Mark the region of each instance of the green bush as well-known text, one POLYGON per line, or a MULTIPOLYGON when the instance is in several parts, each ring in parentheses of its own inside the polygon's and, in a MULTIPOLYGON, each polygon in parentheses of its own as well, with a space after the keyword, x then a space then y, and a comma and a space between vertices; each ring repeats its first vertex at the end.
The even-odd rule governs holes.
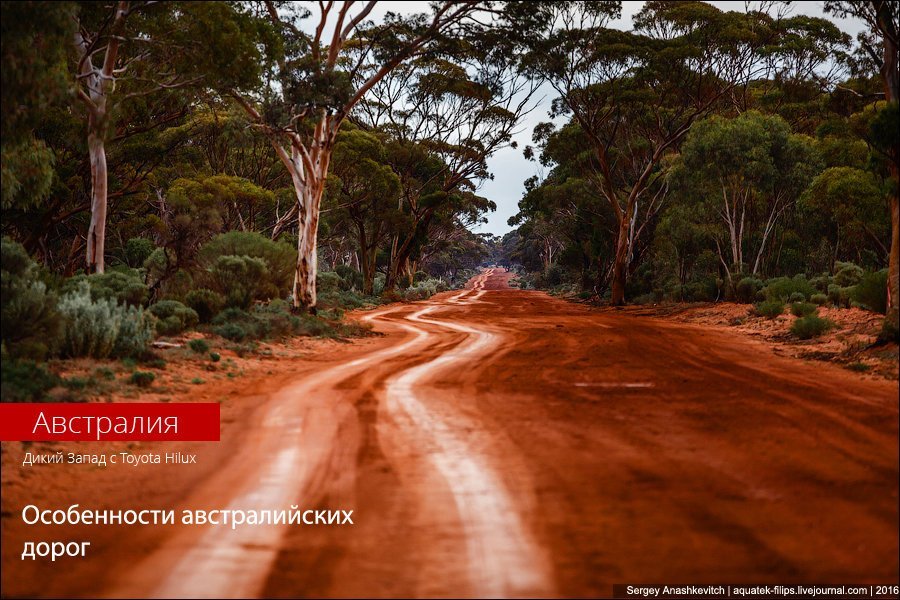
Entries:
POLYGON ((830 285, 833 283, 833 279, 829 274, 824 274, 817 277, 812 278, 809 280, 811 285, 818 291, 823 293, 827 293, 828 287, 830 285))
POLYGON ((809 339, 821 335, 831 329, 836 325, 830 319, 822 318, 816 315, 808 315, 795 320, 790 329, 791 333, 801 339, 809 339))
POLYGON ((203 339, 199 338, 191 340, 188 344, 189 348, 194 352, 200 354, 206 354, 209 350, 209 344, 203 339))
POLYGON ((841 262, 839 261, 835 263, 835 273, 833 279, 834 284, 843 287, 847 287, 855 285, 861 280, 864 274, 864 270, 860 267, 850 262, 841 262))
POLYGON ((792 303, 801 303, 806 302, 807 296, 800 292, 794 292, 790 294, 788 301, 792 303))
POLYGON ((222 359, 221 358, 220 354, 216 352, 211 352, 209 356, 212 363, 213 362, 218 362, 222 359))
POLYGON ((270 298, 272 293, 265 285, 268 273, 266 264, 264 260, 247 256, 226 255, 218 257, 209 271, 214 288, 224 294, 226 306, 248 309, 254 300, 270 298))
POLYGON ((795 302, 791 304, 791 312, 794 316, 799 317, 804 317, 808 315, 813 314, 817 311, 817 305, 812 303, 804 302, 795 302))
MULTIPOLYGON (((265 268, 264 273, 256 283, 255 299, 262 300, 286 296, 292 287, 297 254, 296 248, 286 242, 276 242, 265 236, 252 232, 233 231, 218 235, 202 246, 198 253, 198 264, 202 270, 209 272, 213 270, 220 257, 227 256, 247 257, 263 261, 265 268)), ((213 290, 228 296, 229 288, 210 285, 213 290)), ((231 282, 225 282, 226 286, 231 282)))
POLYGON ((65 321, 65 331, 61 348, 63 355, 71 357, 89 356, 95 358, 104 358, 110 355, 116 343, 125 308, 116 304, 114 300, 106 299, 92 300, 90 290, 87 282, 82 281, 77 289, 61 297, 58 307, 65 321))
POLYGON ((249 336, 246 328, 241 323, 230 322, 222 325, 218 326, 213 329, 214 333, 224 338, 234 342, 241 342, 249 336))
POLYGON ((156 318, 149 312, 140 307, 130 306, 128 307, 120 307, 121 322, 112 353, 116 358, 139 358, 147 353, 155 335, 156 327, 156 318))
POLYGON ((784 313, 784 303, 777 300, 768 300, 755 305, 755 311, 757 315, 765 317, 769 319, 774 319, 784 313))
POLYGON ((63 319, 57 308, 57 296, 49 291, 44 283, 37 280, 37 266, 21 245, 3 236, 0 246, 0 286, 0 329, 3 344, 12 358, 29 358, 41 361, 58 347, 63 330, 63 319))
POLYGON ((135 269, 143 267, 145 262, 156 249, 154 243, 149 239, 137 237, 127 240, 123 250, 124 263, 128 266, 135 269))
POLYGON ((161 335, 175 335, 197 325, 199 321, 197 312, 178 301, 172 300, 164 300, 150 306, 149 310, 158 320, 156 324, 157 333, 161 335))
POLYGON ((403 294, 406 300, 421 300, 426 299, 437 293, 445 291, 449 288, 442 279, 426 279, 405 290, 403 294))
POLYGON ((47 391, 60 384, 61 380, 58 376, 50 372, 44 367, 32 361, 20 361, 5 357, 0 363, 0 369, 3 373, 0 377, 0 402, 30 402, 42 400, 47 391))
POLYGON ((134 371, 131 375, 128 382, 139 387, 146 388, 150 387, 156 379, 156 375, 154 373, 146 371, 134 371))
POLYGON ((786 277, 781 277, 768 280, 767 284, 763 291, 767 300, 778 300, 782 302, 790 301, 793 294, 802 294, 802 299, 804 300, 816 292, 815 288, 809 282, 804 275, 800 274, 792 278, 786 277))
POLYGON ((346 291, 354 290, 360 292, 363 288, 363 277, 361 272, 348 265, 337 265, 334 270, 334 271, 341 279, 339 286, 341 290, 346 291))
POLYGON ((735 298, 737 302, 748 304, 754 301, 758 292, 764 287, 764 283, 759 279, 752 277, 745 277, 738 282, 735 287, 735 298))
POLYGON ((223 309, 226 303, 226 298, 221 294, 212 290, 206 289, 198 289, 189 291, 185 298, 185 304, 197 313, 200 323, 208 323, 223 309))
POLYGON ((850 294, 852 290, 852 287, 841 287, 836 284, 831 284, 828 288, 828 300, 836 307, 848 308, 850 305, 850 294))
POLYGON ((875 272, 868 272, 863 275, 855 286, 850 291, 849 295, 850 299, 856 302, 866 309, 885 314, 887 307, 887 289, 888 269, 875 272))
POLYGON ((317 293, 322 294, 336 293, 341 290, 341 288, 343 282, 339 274, 333 271, 319 271, 316 276, 316 283, 317 293))
POLYGON ((818 293, 810 296, 810 301, 814 304, 818 306, 824 306, 828 301, 828 297, 826 294, 818 293))

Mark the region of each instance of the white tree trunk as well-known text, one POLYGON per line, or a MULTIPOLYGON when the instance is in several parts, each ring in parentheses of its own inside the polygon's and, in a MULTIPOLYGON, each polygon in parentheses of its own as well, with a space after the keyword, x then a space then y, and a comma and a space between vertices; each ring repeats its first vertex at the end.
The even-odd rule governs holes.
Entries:
POLYGON ((87 268, 89 273, 103 273, 105 268, 104 256, 105 252, 105 232, 107 212, 108 190, 107 164, 105 150, 105 145, 102 134, 92 131, 88 136, 88 143, 92 181, 91 218, 87 239, 87 268))

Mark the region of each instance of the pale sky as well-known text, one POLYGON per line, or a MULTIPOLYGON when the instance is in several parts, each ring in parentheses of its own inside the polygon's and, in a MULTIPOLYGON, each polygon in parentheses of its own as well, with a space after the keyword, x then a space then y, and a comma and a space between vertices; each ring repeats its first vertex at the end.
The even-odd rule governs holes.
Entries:
MULTIPOLYGON (((524 191, 524 180, 542 172, 538 162, 525 160, 523 150, 531 141, 531 133, 536 124, 549 120, 548 114, 550 102, 554 97, 553 90, 543 86, 538 95, 543 98, 541 104, 524 119, 515 138, 518 144, 518 149, 506 148, 499 151, 488 160, 489 169, 495 178, 482 183, 479 194, 497 203, 497 211, 487 214, 488 224, 478 227, 476 231, 503 235, 512 229, 507 223, 508 219, 518 212, 518 203, 524 191)), ((429 1, 389 1, 385 0, 378 3, 368 17, 376 22, 382 21, 387 12, 406 14, 429 11, 429 1)), ((631 29, 633 17, 645 3, 641 1, 622 1, 622 18, 611 23, 612 27, 626 30, 631 29)), ((823 1, 795 1, 790 4, 791 14, 806 14, 824 17, 823 1)), ((832 16, 826 16, 854 38, 864 27, 863 23, 855 19, 836 19, 832 16)), ((713 0, 709 2, 722 10, 744 10, 744 1, 713 0)), ((305 20, 304 27, 315 27, 317 8, 311 8, 315 11, 312 19, 305 20)), ((306 2, 307 6, 314 7, 313 3, 306 2)))

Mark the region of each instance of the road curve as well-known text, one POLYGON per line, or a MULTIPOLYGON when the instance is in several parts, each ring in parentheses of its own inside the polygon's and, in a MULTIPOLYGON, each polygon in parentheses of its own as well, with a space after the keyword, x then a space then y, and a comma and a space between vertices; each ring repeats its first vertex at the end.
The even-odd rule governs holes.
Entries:
MULTIPOLYGON (((175 527, 138 558, 125 552, 126 539, 97 548, 119 576, 89 582, 75 574, 82 595, 181 597, 480 597, 609 596, 613 583, 885 583, 898 579, 898 383, 866 379, 832 366, 776 357, 767 346, 727 331, 595 311, 539 293, 508 288, 509 273, 487 269, 463 289, 414 304, 388 306, 360 316, 385 335, 366 350, 349 351, 267 397, 218 469, 185 492, 177 508, 353 509, 353 526, 175 527)), ((49 583, 44 595, 61 593, 49 583)))

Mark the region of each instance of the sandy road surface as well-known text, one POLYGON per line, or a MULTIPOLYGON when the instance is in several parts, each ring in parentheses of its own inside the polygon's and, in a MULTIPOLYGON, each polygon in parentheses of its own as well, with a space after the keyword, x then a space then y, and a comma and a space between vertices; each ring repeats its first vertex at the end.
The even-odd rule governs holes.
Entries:
POLYGON ((506 272, 485 271, 463 291, 443 294, 428 302, 386 307, 364 315, 385 337, 370 349, 334 361, 267 396, 220 467, 182 493, 179 507, 283 509, 289 506, 352 510, 354 526, 177 527, 134 550, 126 536, 95 546, 109 569, 100 577, 95 567, 73 565, 69 577, 22 589, 4 572, 4 595, 26 588, 47 595, 66 593, 167 597, 338 596, 585 596, 609 594, 611 583, 897 582, 898 576, 898 384, 864 379, 835 368, 776 357, 766 347, 727 332, 592 311, 541 294, 508 289, 506 272))

